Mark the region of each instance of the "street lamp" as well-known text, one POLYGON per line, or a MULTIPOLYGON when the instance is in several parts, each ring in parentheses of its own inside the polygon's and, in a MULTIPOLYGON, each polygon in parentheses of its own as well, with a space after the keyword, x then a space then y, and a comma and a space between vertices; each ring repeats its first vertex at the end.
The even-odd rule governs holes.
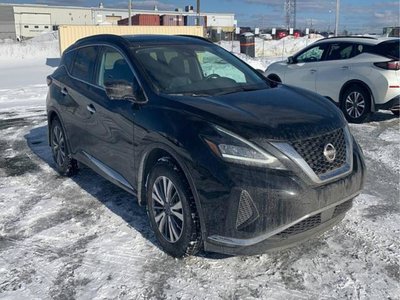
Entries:
POLYGON ((131 14, 132 0, 129 0, 128 3, 128 25, 130 26, 132 25, 131 18, 131 14))

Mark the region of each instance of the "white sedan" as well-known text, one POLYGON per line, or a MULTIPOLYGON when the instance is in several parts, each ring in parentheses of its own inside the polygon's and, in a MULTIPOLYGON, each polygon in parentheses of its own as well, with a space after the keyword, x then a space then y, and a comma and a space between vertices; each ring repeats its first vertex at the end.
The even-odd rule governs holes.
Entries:
POLYGON ((359 123, 364 121, 371 113, 381 109, 391 110, 395 115, 399 115, 400 89, 400 76, 399 47, 400 39, 394 38, 381 40, 367 37, 339 37, 322 39, 316 42, 290 57, 285 61, 273 63, 267 69, 263 75, 272 80, 314 91, 336 103, 341 109, 349 122, 359 123))

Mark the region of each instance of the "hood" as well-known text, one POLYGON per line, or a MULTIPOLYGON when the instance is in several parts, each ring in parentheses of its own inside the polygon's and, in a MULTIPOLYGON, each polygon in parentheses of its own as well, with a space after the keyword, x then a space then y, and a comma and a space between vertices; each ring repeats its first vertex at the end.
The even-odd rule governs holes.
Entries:
POLYGON ((280 85, 278 87, 260 90, 234 93, 220 96, 198 97, 168 96, 172 102, 179 103, 180 109, 184 109, 209 122, 223 127, 250 140, 264 138, 277 141, 302 139, 326 133, 345 126, 346 122, 338 108, 327 99, 309 91, 297 88, 280 85))

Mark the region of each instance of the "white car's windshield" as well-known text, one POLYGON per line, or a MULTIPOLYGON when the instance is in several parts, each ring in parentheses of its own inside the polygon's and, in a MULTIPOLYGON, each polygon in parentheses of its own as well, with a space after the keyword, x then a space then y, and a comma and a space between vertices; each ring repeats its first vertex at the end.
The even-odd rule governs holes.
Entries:
POLYGON ((132 48, 133 54, 149 80, 158 91, 162 93, 180 95, 214 95, 268 88, 268 84, 250 68, 245 64, 219 47, 212 45, 208 46, 198 45, 159 45, 155 46, 132 48))

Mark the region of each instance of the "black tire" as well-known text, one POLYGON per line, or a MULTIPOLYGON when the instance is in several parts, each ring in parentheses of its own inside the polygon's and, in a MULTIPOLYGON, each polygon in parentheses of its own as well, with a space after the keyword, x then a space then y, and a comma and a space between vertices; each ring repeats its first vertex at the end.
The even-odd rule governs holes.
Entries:
POLYGON ((189 187, 187 181, 182 172, 169 161, 159 161, 152 170, 149 177, 147 185, 147 212, 151 226, 159 243, 164 251, 170 255, 178 258, 195 254, 200 250, 201 244, 201 237, 199 220, 193 197, 189 187), (166 193, 169 197, 164 197, 164 185, 169 192, 166 193), (160 198, 164 205, 161 204, 160 198))
POLYGON ((272 74, 267 77, 270 81, 272 81, 278 83, 282 83, 282 81, 279 76, 275 75, 276 74, 272 74))
POLYGON ((54 119, 51 124, 50 129, 50 144, 52 151, 53 157, 57 170, 61 175, 69 177, 75 175, 78 171, 78 164, 76 160, 72 158, 68 148, 67 138, 64 130, 59 120, 58 119, 54 119))
POLYGON ((365 121, 369 117, 371 113, 371 95, 367 89, 358 85, 352 85, 344 91, 343 95, 342 95, 340 107, 346 119, 351 123, 361 123, 365 121))
POLYGON ((391 110, 392 114, 398 117, 400 116, 400 110, 396 109, 398 110, 391 110))

